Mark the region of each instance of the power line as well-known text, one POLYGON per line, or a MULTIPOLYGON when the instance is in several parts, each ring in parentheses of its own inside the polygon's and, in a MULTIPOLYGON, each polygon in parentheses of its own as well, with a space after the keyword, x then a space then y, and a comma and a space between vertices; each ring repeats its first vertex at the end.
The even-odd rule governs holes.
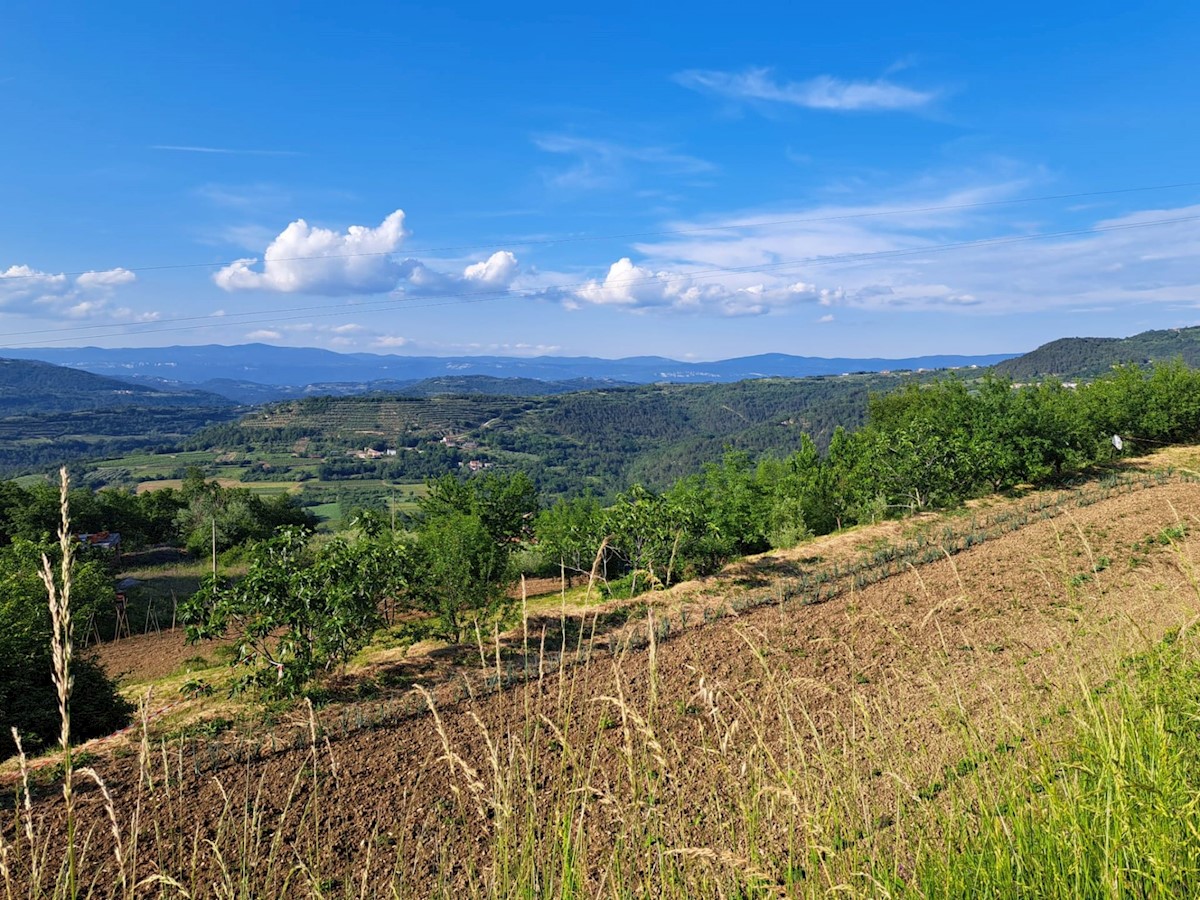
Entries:
MULTIPOLYGON (((899 208, 825 216, 756 221, 670 230, 585 235, 538 239, 503 238, 483 243, 404 249, 406 254, 430 254, 494 248, 499 244, 507 243, 517 246, 545 246, 595 241, 677 236, 693 234, 742 230, 798 224, 813 224, 921 213, 955 211, 999 206, 1045 202, 1166 190, 1200 186, 1200 180, 1167 184, 966 203, 899 208)), ((114 267, 130 272, 144 272, 228 267, 245 258, 226 261, 114 267)), ((297 262, 399 255, 400 249, 392 251, 377 251, 320 256, 273 257, 270 262, 297 262)), ((35 278, 44 273, 33 273, 6 275, 6 279, 35 278)), ((97 270, 83 270, 57 273, 62 276, 77 277, 97 270)))
POLYGON ((387 308, 401 310, 429 308, 525 297, 553 296, 554 292, 576 290, 593 286, 629 286, 711 278, 732 274, 753 274, 782 271, 790 268, 861 262, 945 252, 961 249, 997 246, 1042 240, 1117 232, 1173 224, 1200 221, 1200 214, 1082 229, 977 239, 912 248, 801 258, 765 264, 713 268, 673 274, 599 282, 592 280, 533 289, 505 289, 448 294, 425 303, 414 303, 390 298, 356 303, 330 311, 326 305, 295 307, 220 315, 196 316, 119 326, 109 325, 80 326, 15 333, 20 336, 71 332, 69 336, 50 340, 9 343, 0 346, 15 348, 42 346, 48 343, 62 343, 82 339, 78 332, 104 328, 121 328, 103 334, 93 335, 88 339, 146 334, 184 332, 233 323, 241 326, 267 324, 306 318, 323 318, 344 316, 354 311, 374 312, 387 308), (153 326, 197 321, 205 323, 166 328, 153 326), (241 317, 267 314, 270 318, 246 319, 241 317), (280 313, 300 313, 280 317, 280 313))

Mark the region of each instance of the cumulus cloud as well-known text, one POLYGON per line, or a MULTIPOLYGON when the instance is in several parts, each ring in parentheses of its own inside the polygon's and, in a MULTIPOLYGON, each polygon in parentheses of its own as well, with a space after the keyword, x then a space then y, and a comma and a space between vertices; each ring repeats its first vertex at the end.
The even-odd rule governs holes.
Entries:
POLYGON ((926 106, 936 98, 936 92, 916 90, 884 79, 865 81, 844 80, 826 74, 802 81, 778 81, 769 68, 750 68, 739 73, 711 70, 689 70, 675 74, 675 80, 684 87, 736 100, 775 103, 819 110, 860 111, 909 110, 926 106))
POLYGON ((116 268, 108 271, 89 271, 77 277, 76 284, 82 289, 97 288, 110 288, 131 283, 136 281, 136 274, 124 268, 116 268))
POLYGON ((311 226, 303 219, 295 220, 269 242, 261 261, 257 258, 239 259, 214 274, 214 282, 226 291, 257 290, 337 296, 381 294, 401 290, 407 295, 442 295, 467 291, 507 289, 520 273, 517 257, 509 251, 497 251, 484 259, 444 271, 442 267, 457 265, 443 261, 430 264, 417 258, 397 259, 395 255, 408 234, 404 227, 405 212, 397 209, 377 227, 352 225, 343 233, 311 226))
POLYGON ((303 219, 294 220, 267 246, 260 268, 258 258, 240 259, 218 271, 214 276, 216 284, 226 291, 255 290, 335 296, 350 294, 373 294, 386 293, 395 287, 403 273, 401 265, 392 256, 407 235, 404 226, 405 212, 396 209, 376 228, 352 224, 345 233, 311 226, 303 219))
POLYGON ((464 269, 462 278, 466 281, 485 286, 502 286, 506 287, 512 282, 518 271, 518 263, 516 257, 509 251, 497 251, 486 260, 468 266, 464 269))
POLYGON ((116 319, 147 320, 158 316, 154 313, 139 314, 125 307, 112 307, 111 302, 117 288, 137 281, 135 273, 123 268, 99 271, 89 271, 75 276, 42 272, 25 265, 13 265, 0 273, 0 310, 13 313, 32 314, 58 313, 74 318, 90 318, 104 316, 116 319))
POLYGON ((259 329, 246 334, 246 338, 250 340, 279 340, 282 336, 281 332, 269 329, 259 329))
POLYGON ((406 259, 401 267, 402 285, 407 293, 431 296, 490 291, 494 290, 501 291, 509 289, 519 274, 519 264, 515 255, 508 251, 497 251, 485 260, 470 264, 459 272, 434 270, 419 259, 406 259))
POLYGON ((801 302, 812 302, 820 299, 822 291, 814 286, 800 282, 792 284, 770 284, 747 281, 746 276, 734 274, 716 279, 709 277, 711 273, 691 274, 683 271, 657 270, 635 264, 626 256, 612 264, 604 278, 590 280, 569 295, 567 305, 577 307, 583 304, 614 307, 634 311, 661 309, 678 312, 713 313, 726 316, 760 315, 780 306, 801 302))

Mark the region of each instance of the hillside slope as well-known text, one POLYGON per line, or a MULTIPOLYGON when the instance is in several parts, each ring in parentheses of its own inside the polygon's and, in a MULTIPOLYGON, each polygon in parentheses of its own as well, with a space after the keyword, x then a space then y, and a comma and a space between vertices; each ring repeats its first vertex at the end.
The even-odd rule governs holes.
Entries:
POLYGON ((1055 340, 1021 356, 998 363, 994 366, 995 373, 1021 381, 1050 376, 1062 378, 1087 378, 1102 375, 1116 365, 1130 363, 1143 365, 1180 358, 1191 367, 1200 366, 1200 326, 1186 328, 1149 331, 1125 338, 1074 337, 1055 340))
POLYGON ((276 403, 243 418, 237 425, 220 425, 197 435, 187 445, 192 449, 289 451, 302 439, 310 455, 324 455, 323 477, 419 479, 474 459, 527 470, 548 494, 574 493, 589 489, 605 497, 637 481, 660 488, 737 448, 756 455, 768 451, 792 452, 807 433, 820 448, 826 446, 838 426, 853 429, 863 423, 870 392, 890 390, 917 376, 855 375, 829 378, 748 380, 731 384, 665 384, 607 388, 553 395, 505 397, 482 394, 440 394, 437 381, 427 387, 430 397, 404 395, 314 398, 276 403), (381 460, 347 459, 347 450, 378 444, 378 449, 400 448, 398 455, 381 460))
MULTIPOLYGON (((662 896, 750 895, 762 883, 779 889, 763 896, 823 896, 871 867, 886 873, 894 851, 910 866, 912 848, 949 852, 955 835, 933 844, 948 821, 969 816, 979 792, 1071 733, 1081 708, 1109 692, 1127 660, 1194 619, 1195 595, 1188 578, 1198 536, 1185 530, 1174 547, 1157 540, 1200 495, 1200 485, 1175 479, 1145 479, 995 504, 970 523, 929 517, 825 538, 743 564, 715 579, 648 596, 654 619, 635 614, 627 629, 591 635, 586 629, 608 606, 547 613, 495 638, 495 664, 481 671, 475 645, 439 649, 437 659, 457 658, 459 667, 428 695, 432 656, 386 650, 352 676, 373 687, 368 699, 291 718, 268 737, 257 723, 179 749, 180 794, 188 804, 146 804, 149 838, 142 852, 173 878, 216 879, 224 859, 242 862, 258 895, 278 895, 291 867, 251 854, 281 832, 297 836, 291 852, 327 877, 392 896, 461 896, 481 885, 497 896, 546 872, 564 873, 599 896, 608 880, 672 888, 662 896), (882 558, 880 548, 915 530, 925 538, 929 561, 892 567, 884 581, 852 583, 849 563, 882 558), (815 604, 788 593, 801 581, 840 565, 842 590, 815 604), (321 766, 319 830, 296 786, 316 760, 321 766), (1004 521, 1017 527, 941 553, 953 524, 965 532, 1004 521), (176 834, 217 835, 193 855, 174 853, 176 834), (246 808, 244 828, 220 828, 232 797, 246 808), (567 614, 585 637, 560 645, 556 628, 567 614), (820 868, 796 868, 796 859, 820 859, 820 868), (559 823, 571 825, 566 845, 559 823)), ((124 752, 100 766, 118 810, 133 809, 146 776, 136 763, 137 734, 109 741, 124 752)), ((103 853, 110 839, 102 803, 90 803, 79 814, 103 853)), ((38 809, 61 825, 61 799, 48 792, 38 809)), ((875 896, 870 884, 848 896, 875 896)), ((1048 788, 1031 784, 1031 799, 1048 788)))
POLYGON ((53 413, 126 407, 227 407, 233 405, 227 398, 208 392, 189 389, 167 390, 155 386, 138 385, 72 368, 31 360, 0 358, 0 417, 31 413, 53 413))

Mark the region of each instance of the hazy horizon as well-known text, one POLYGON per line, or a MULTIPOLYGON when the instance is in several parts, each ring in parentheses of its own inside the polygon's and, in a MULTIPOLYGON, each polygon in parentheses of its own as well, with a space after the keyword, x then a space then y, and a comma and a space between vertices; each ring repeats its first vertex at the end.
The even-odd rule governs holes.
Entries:
POLYGON ((384 4, 281 12, 222 1, 199 8, 10 5, 0 40, 0 113, 19 139, 0 142, 0 347, 144 347, 247 342, 412 356, 655 356, 704 362, 774 352, 831 359, 1018 353, 1066 336, 1117 337, 1200 322, 1200 182, 1193 159, 1197 124, 1192 55, 1200 29, 1200 7, 1166 3, 1016 4, 1000 19, 969 7, 869 3, 848 14, 781 4, 707 18, 684 6, 619 4, 580 10, 534 4, 410 8, 384 4))

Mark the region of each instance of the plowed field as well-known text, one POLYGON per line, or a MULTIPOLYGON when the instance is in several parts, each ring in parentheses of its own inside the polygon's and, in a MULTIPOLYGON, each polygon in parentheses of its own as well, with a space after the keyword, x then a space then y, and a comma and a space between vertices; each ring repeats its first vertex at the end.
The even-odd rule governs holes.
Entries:
MULTIPOLYGON (((1050 517, 860 588, 847 581, 838 595, 817 605, 787 600, 711 619, 702 609, 722 602, 751 574, 768 594, 779 572, 863 554, 869 531, 842 535, 746 565, 727 577, 654 595, 650 642, 582 637, 595 651, 588 662, 538 676, 506 690, 438 703, 438 711, 357 729, 334 709, 318 713, 321 737, 281 737, 244 758, 226 748, 173 745, 154 752, 152 791, 133 756, 102 766, 124 834, 137 808, 142 832, 137 875, 168 874, 194 895, 212 895, 215 885, 251 884, 254 896, 310 895, 314 884, 340 896, 507 894, 524 884, 530 895, 556 894, 575 885, 584 895, 658 894, 663 884, 682 885, 675 894, 701 896, 732 880, 773 893, 799 881, 838 884, 837 857, 848 848, 899 842, 927 804, 970 801, 956 793, 955 774, 983 769, 1030 738, 1063 728, 1083 692, 1119 675, 1121 662, 1200 613, 1193 563, 1200 484, 1172 480, 1080 506, 1066 505, 1050 517)), ((81 794, 89 872, 105 885, 117 878, 101 792, 81 794)), ((49 798, 43 809, 53 820, 62 810, 49 798)))

